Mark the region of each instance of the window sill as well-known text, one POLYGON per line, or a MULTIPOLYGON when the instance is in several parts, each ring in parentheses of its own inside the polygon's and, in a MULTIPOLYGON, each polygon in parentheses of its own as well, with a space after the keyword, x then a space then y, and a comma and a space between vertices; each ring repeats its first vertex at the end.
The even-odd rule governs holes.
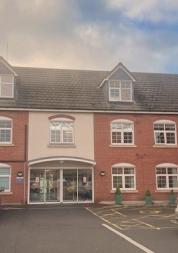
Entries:
POLYGON ((110 146, 109 144, 110 147, 115 148, 129 148, 138 147, 136 145, 132 144, 128 145, 130 144, 124 144, 126 145, 121 144, 120 146, 120 144, 116 145, 111 144, 110 146))
POLYGON ((11 147, 16 146, 14 144, 10 144, 0 143, 0 147, 11 147))
POLYGON ((0 192, 0 195, 12 195, 14 193, 10 192, 0 192))
POLYGON ((152 146, 155 148, 178 148, 178 147, 175 143, 175 146, 174 144, 172 145, 165 145, 167 144, 164 145, 160 145, 156 144, 152 146))
POLYGON ((48 147, 51 148, 74 148, 77 146, 74 144, 48 144, 48 147))
MULTIPOLYGON (((155 192, 162 193, 170 193, 172 189, 172 188, 168 189, 161 189, 157 190, 159 189, 155 190, 155 192)), ((173 189, 174 194, 175 193, 178 193, 178 189, 173 189)))
MULTIPOLYGON (((121 190, 121 193, 138 193, 138 190, 121 190)), ((109 192, 114 193, 115 193, 115 190, 112 190, 109 192)))

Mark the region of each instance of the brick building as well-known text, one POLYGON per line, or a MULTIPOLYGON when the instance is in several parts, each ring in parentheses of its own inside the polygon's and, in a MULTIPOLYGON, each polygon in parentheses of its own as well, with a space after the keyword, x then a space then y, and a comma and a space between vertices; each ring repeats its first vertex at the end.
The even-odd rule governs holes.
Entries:
POLYGON ((20 67, 11 66, 1 56, 0 61, 0 202, 11 204, 30 203, 28 204, 51 203, 88 203, 96 201, 113 200, 115 190, 117 186, 121 187, 125 201, 138 201, 143 200, 145 191, 149 189, 156 201, 167 200, 168 192, 172 189, 178 192, 178 172, 177 139, 178 109, 178 75, 149 73, 135 73, 129 71, 121 62, 111 71, 68 70, 20 67))

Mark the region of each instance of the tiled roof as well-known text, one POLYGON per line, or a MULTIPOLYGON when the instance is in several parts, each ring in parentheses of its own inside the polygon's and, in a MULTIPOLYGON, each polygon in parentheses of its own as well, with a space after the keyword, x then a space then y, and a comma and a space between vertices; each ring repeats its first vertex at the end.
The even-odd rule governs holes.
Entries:
POLYGON ((99 111, 103 110, 108 111, 141 111, 178 112, 178 75, 170 74, 142 73, 131 72, 136 81, 134 84, 134 102, 110 102, 109 103, 105 85, 99 88, 100 83, 111 72, 105 71, 73 70, 61 69, 34 68, 22 67, 13 67, 14 70, 18 75, 16 79, 16 88, 15 99, 0 99, 0 107, 15 108, 47 109, 84 110, 90 110, 99 111))

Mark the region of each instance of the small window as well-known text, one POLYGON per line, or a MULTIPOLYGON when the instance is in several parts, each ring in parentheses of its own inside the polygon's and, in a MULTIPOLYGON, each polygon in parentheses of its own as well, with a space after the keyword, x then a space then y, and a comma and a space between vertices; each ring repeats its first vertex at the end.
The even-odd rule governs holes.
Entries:
POLYGON ((132 121, 126 120, 116 120, 111 123, 111 141, 112 145, 121 145, 123 144, 130 145, 134 143, 133 137, 134 135, 134 125, 132 121))
POLYGON ((14 89, 14 77, 11 75, 0 75, 0 97, 5 98, 11 98, 13 97, 14 89))
POLYGON ((112 101, 123 101, 127 102, 132 101, 132 81, 124 80, 110 80, 109 83, 109 100, 112 101))
POLYGON ((154 124, 154 134, 155 144, 164 145, 169 145, 176 144, 176 126, 175 122, 169 121, 156 121, 154 124))
POLYGON ((134 166, 129 164, 117 164, 119 165, 114 165, 112 168, 112 190, 117 190, 115 189, 119 186, 121 189, 126 190, 135 190, 136 188, 135 170, 134 166))
POLYGON ((178 169, 176 165, 168 164, 163 164, 156 167, 156 175, 157 189, 178 189, 178 169))
POLYGON ((73 121, 66 119, 55 119, 50 121, 50 143, 53 144, 72 144, 74 143, 73 128, 74 128, 73 121))
POLYGON ((0 117, 0 144, 11 144, 12 142, 12 120, 8 118, 4 117, 0 117))
POLYGON ((0 164, 0 192, 10 192, 11 184, 11 170, 9 166, 5 164, 0 164))

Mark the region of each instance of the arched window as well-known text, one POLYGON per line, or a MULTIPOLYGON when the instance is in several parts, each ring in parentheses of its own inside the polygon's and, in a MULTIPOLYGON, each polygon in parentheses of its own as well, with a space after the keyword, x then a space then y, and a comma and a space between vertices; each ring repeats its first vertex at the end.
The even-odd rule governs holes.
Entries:
POLYGON ((12 142, 12 120, 10 118, 4 117, 0 117, 0 144, 11 144, 12 142))
POLYGON ((160 164, 156 166, 156 181, 157 189, 178 189, 178 166, 174 164, 168 163, 163 163, 165 164, 160 164))
POLYGON ((74 142, 74 124, 73 120, 72 120, 68 118, 57 118, 50 120, 50 143, 53 144, 73 144, 74 142))
POLYGON ((7 164, 0 163, 0 192, 10 192, 11 188, 11 169, 9 165, 7 164))
POLYGON ((155 144, 162 145, 173 145, 177 144, 176 129, 176 123, 174 121, 166 120, 160 120, 155 122, 154 123, 154 136, 155 144))
POLYGON ((134 123, 132 121, 124 119, 120 119, 122 120, 115 120, 111 122, 111 141, 112 145, 120 145, 124 144, 125 145, 134 144, 134 123))
POLYGON ((125 163, 120 163, 112 166, 112 190, 117 190, 115 189, 119 186, 121 189, 126 190, 135 190, 136 188, 136 181, 135 170, 135 166, 131 164, 125 163))

